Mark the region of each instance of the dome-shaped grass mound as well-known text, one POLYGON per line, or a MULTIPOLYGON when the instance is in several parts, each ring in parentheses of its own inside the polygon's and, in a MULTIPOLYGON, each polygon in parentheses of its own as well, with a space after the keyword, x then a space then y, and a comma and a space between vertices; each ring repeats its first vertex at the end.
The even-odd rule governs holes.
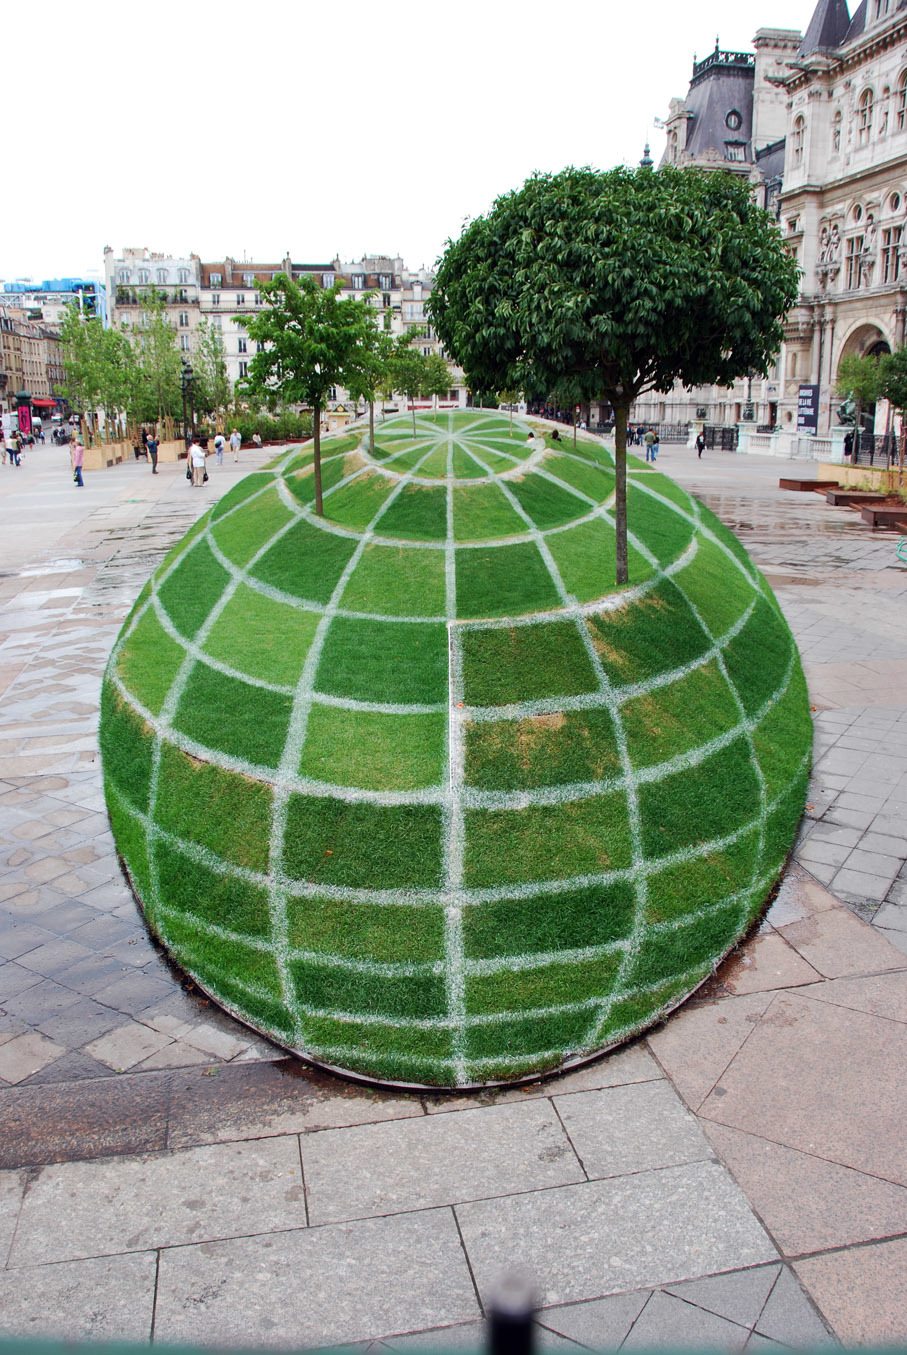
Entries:
POLYGON ((352 435, 324 443, 325 518, 314 516, 311 453, 292 454, 238 484, 177 546, 142 593, 114 649, 105 682, 101 734, 107 797, 117 845, 152 928, 183 968, 233 1014, 305 1057, 376 1079, 446 1086, 506 1080, 554 1068, 626 1039, 682 1000, 746 931, 780 872, 804 803, 812 728, 797 649, 770 590, 732 534, 668 478, 631 459, 628 487, 631 587, 614 591, 613 460, 598 443, 545 443, 504 418, 463 411, 382 425, 373 456, 352 435))

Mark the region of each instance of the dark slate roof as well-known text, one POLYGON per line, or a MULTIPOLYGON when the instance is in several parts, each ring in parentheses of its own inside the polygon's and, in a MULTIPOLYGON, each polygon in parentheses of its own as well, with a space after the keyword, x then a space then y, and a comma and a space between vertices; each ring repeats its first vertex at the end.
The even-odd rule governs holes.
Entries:
POLYGON ((785 139, 783 138, 756 151, 755 160, 759 169, 767 179, 777 178, 783 175, 785 159, 785 139))
MULTIPOLYGON (((849 30, 853 28, 847 5, 846 0, 819 0, 798 52, 799 57, 808 56, 818 51, 835 49, 841 46, 851 34, 849 30)), ((857 12, 858 16, 862 14, 864 21, 866 0, 857 12)))
POLYGON ((844 42, 849 42, 861 36, 865 29, 867 14, 867 0, 863 0, 857 9, 849 26, 844 42))
MULTIPOLYGON (((726 142, 746 142, 748 150, 752 135, 754 68, 737 65, 716 65, 711 68, 707 77, 692 83, 686 102, 687 111, 692 115, 688 124, 686 152, 693 157, 699 157, 712 146, 724 157, 726 142), (739 129, 730 129, 725 121, 732 109, 740 113, 742 121, 739 129)), ((751 154, 747 153, 747 159, 751 160, 751 154)))

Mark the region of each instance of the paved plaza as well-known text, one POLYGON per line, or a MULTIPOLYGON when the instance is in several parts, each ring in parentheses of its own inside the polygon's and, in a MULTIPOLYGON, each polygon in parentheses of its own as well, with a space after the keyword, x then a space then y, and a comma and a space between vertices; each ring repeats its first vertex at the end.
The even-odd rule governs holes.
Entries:
POLYGON ((178 466, 121 465, 73 487, 64 452, 46 446, 0 472, 0 1112, 0 1333, 214 1345, 448 1347, 480 1343, 484 1308, 501 1274, 518 1271, 536 1287, 542 1348, 692 1345, 731 1349, 895 1342, 907 1340, 907 825, 907 568, 896 560, 894 535, 867 530, 855 515, 776 488, 787 462, 665 447, 658 466, 701 497, 739 536, 772 583, 801 647, 816 724, 815 778, 794 859, 764 923, 684 1008, 647 1038, 568 1075, 522 1088, 458 1097, 379 1092, 308 1070, 219 1011, 175 971, 149 937, 119 870, 102 797, 96 730, 101 672, 126 612, 155 565, 211 501, 272 454, 260 452, 212 469, 209 486, 194 492, 178 466))

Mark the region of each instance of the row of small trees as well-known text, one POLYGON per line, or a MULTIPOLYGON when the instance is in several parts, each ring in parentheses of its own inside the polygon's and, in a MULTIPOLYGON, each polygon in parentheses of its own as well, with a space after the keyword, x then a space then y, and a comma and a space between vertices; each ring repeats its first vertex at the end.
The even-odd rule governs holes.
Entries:
MULTIPOLYGON (((182 410, 181 358, 175 330, 169 322, 162 298, 153 294, 142 301, 141 323, 134 328, 131 338, 123 331, 104 327, 100 318, 82 316, 76 306, 68 308, 61 327, 65 380, 63 392, 72 408, 92 422, 95 411, 103 411, 107 426, 115 426, 123 413, 131 424, 158 423, 177 418, 182 410)), ((197 408, 215 413, 226 409, 233 393, 227 373, 223 341, 220 331, 204 321, 195 329, 193 354, 194 398, 197 408)))
POLYGON ((901 434, 894 444, 898 450, 899 484, 902 480, 907 432, 905 425, 905 412, 907 408, 907 346, 902 346, 893 352, 880 355, 847 355, 840 361, 836 389, 838 394, 852 399, 855 407, 854 430, 854 460, 859 451, 859 441, 862 431, 861 419, 864 408, 873 405, 881 398, 889 402, 890 410, 900 414, 901 434))

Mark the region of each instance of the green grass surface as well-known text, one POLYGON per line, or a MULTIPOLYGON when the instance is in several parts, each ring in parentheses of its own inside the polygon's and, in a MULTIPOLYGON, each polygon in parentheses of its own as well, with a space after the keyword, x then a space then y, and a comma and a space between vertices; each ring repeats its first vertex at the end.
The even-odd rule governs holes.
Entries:
POLYGON ((150 925, 179 964, 224 1006, 270 1037, 313 1058, 372 1077, 451 1087, 539 1074, 644 1029, 706 976, 756 917, 791 845, 805 796, 812 732, 805 684, 788 626, 745 551, 715 518, 661 472, 634 473, 628 486, 631 593, 614 586, 613 460, 606 446, 590 440, 555 444, 540 470, 523 422, 460 410, 404 417, 380 423, 374 461, 352 433, 324 441, 325 519, 312 513, 311 447, 278 458, 272 473, 249 475, 186 534, 142 593, 113 653, 102 693, 100 738, 111 828, 150 925))

